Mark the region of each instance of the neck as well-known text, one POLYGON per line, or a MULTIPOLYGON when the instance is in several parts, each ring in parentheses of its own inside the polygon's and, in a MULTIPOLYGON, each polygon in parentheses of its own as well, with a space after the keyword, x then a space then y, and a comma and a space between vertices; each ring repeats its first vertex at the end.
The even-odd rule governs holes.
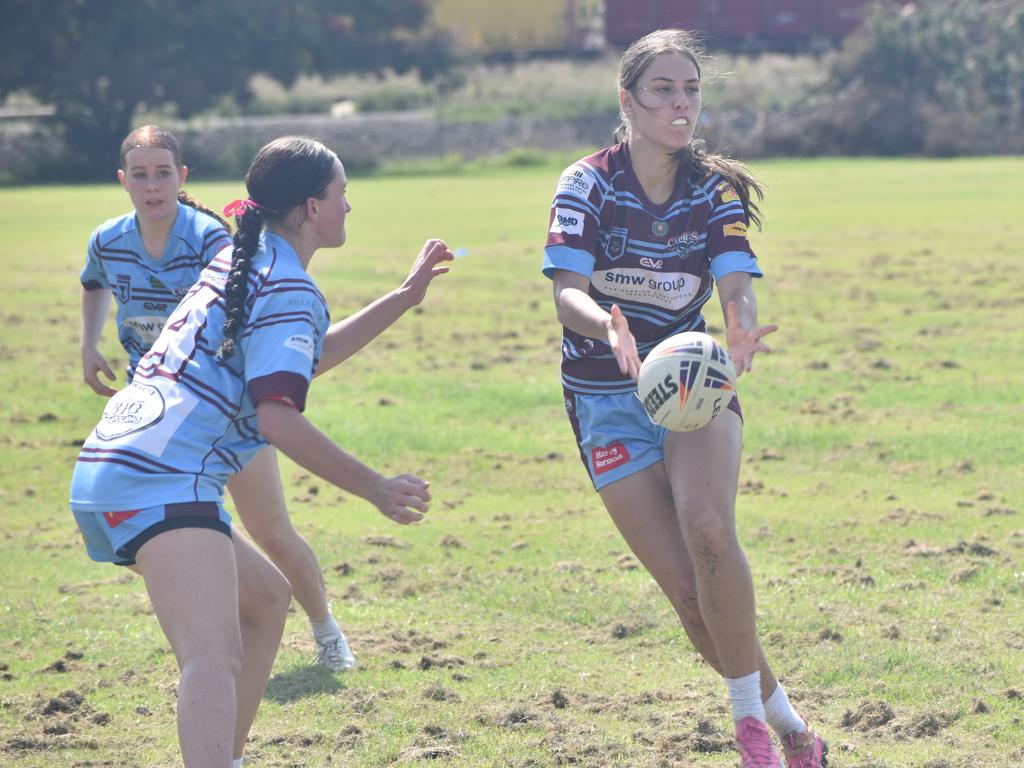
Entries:
POLYGON ((295 251, 304 269, 308 269, 308 266, 317 247, 312 241, 310 237, 301 229, 293 229, 266 224, 266 229, 272 232, 285 240, 295 251))
POLYGON ((136 210, 136 218, 138 222, 140 231, 144 239, 157 239, 161 238, 166 239, 174 225, 178 215, 179 210, 176 206, 172 215, 156 220, 145 217, 136 210))
POLYGON ((635 135, 628 139, 630 161, 637 179, 652 198, 670 194, 674 186, 679 166, 679 159, 663 146, 652 143, 641 135, 635 135))

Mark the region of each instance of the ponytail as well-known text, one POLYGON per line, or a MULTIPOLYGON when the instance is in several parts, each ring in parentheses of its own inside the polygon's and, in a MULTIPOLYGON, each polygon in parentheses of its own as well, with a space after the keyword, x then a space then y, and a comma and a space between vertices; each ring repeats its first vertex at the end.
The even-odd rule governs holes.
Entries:
POLYGON ((238 228, 233 237, 234 243, 231 266, 225 287, 225 312, 224 337, 217 354, 222 361, 236 354, 239 335, 244 327, 246 320, 246 303, 248 296, 248 280, 251 261, 259 246, 259 240, 264 224, 263 215, 259 207, 251 207, 238 220, 238 228))
POLYGON ((687 170, 690 177, 697 183, 712 174, 719 174, 736 190, 749 222, 761 229, 763 222, 763 215, 758 205, 753 201, 754 196, 759 201, 763 200, 763 187, 756 180, 748 166, 743 163, 720 154, 708 154, 704 140, 695 140, 675 155, 687 170))
POLYGON ((178 194, 178 201, 215 219, 230 233, 231 227, 229 223, 217 213, 191 197, 182 189, 178 194))

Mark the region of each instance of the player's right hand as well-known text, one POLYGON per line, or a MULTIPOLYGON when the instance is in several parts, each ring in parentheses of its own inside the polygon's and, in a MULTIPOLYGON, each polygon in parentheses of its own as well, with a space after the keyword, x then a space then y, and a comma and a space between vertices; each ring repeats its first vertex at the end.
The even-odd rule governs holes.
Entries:
POLYGON ((421 520, 428 510, 431 497, 429 490, 429 483, 414 475, 404 474, 395 477, 383 478, 375 488, 370 500, 386 517, 400 524, 405 525, 421 520))
POLYGON ((628 322, 618 305, 614 304, 611 308, 611 316, 607 333, 608 342, 618 364, 621 373, 630 375, 633 380, 637 381, 641 364, 634 337, 629 329, 628 322))
POLYGON ((115 374, 103 356, 97 349, 82 349, 83 380, 95 393, 102 396, 111 397, 118 391, 112 388, 101 381, 98 375, 102 372, 110 381, 116 380, 115 374))

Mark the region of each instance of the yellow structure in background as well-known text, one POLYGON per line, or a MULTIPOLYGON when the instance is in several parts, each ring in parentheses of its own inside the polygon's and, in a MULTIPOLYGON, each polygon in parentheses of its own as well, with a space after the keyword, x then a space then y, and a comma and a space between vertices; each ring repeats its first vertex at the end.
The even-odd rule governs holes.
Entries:
POLYGON ((598 51, 604 46, 603 7, 601 0, 515 0, 509 3, 498 0, 432 0, 434 24, 448 30, 467 48, 483 55, 516 55, 540 53, 577 53, 598 51))

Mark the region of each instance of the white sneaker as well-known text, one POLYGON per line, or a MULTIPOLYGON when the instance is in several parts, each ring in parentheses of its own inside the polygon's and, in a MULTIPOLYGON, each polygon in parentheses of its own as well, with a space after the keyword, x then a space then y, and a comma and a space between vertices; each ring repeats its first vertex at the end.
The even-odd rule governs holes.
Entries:
POLYGON ((317 663, 327 667, 332 671, 337 672, 349 670, 356 665, 356 660, 349 646, 345 635, 342 633, 336 636, 328 638, 322 641, 317 640, 317 663))

